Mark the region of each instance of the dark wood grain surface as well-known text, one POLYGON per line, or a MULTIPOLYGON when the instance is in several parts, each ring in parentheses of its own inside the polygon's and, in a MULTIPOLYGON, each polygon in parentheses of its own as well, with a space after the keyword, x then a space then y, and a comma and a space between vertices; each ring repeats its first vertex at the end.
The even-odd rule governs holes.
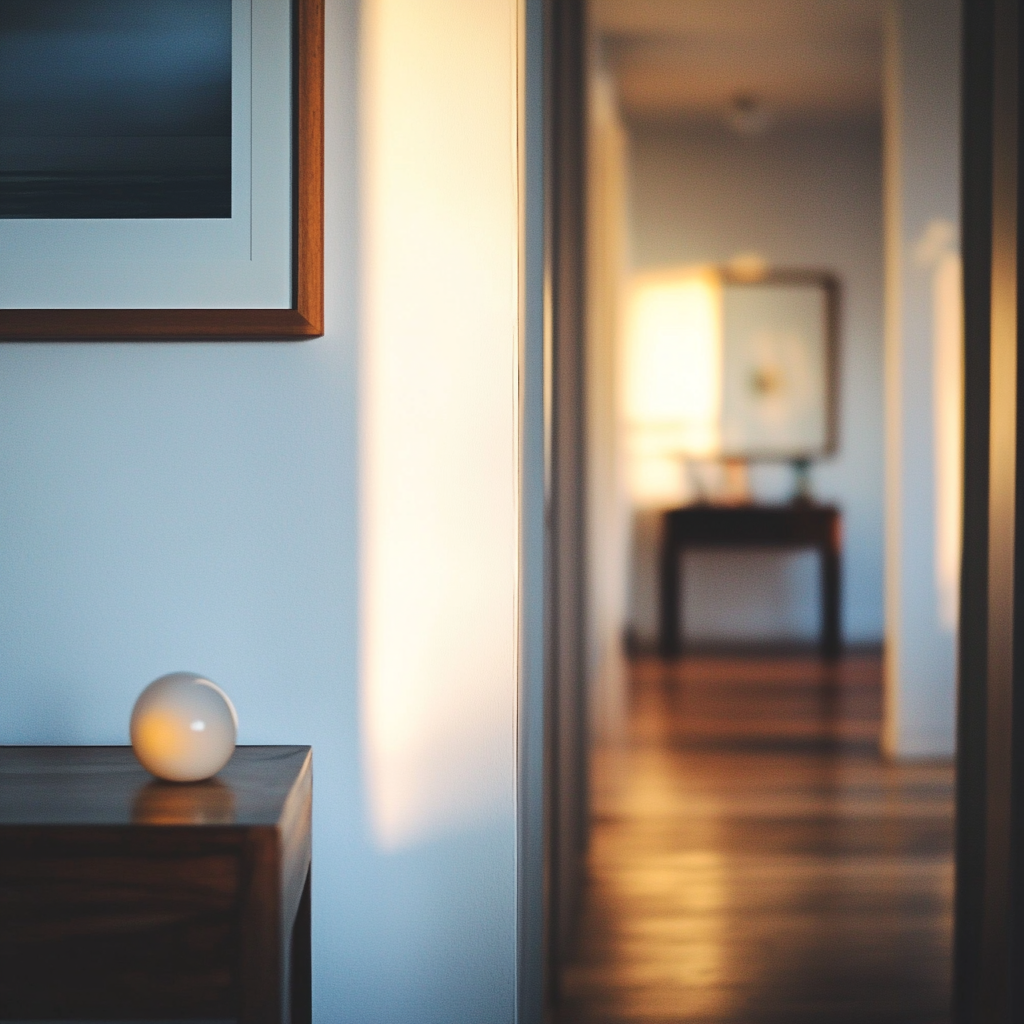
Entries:
POLYGON ((324 332, 324 133, 325 12, 324 0, 299 0, 295 9, 295 31, 296 45, 294 57, 296 142, 294 169, 296 184, 295 215, 295 313, 303 322, 290 336, 321 336, 324 332))
POLYGON ((632 665, 632 715, 624 742, 595 751, 593 775, 595 809, 586 900, 578 953, 565 971, 561 1024, 685 1024, 940 1024, 949 1020, 953 811, 951 767, 947 764, 888 764, 877 753, 881 690, 878 658, 847 658, 831 666, 808 658, 643 660, 632 665))
POLYGON ((311 854, 311 751, 307 746, 239 747, 226 767, 212 780, 191 784, 163 783, 151 778, 127 747, 0 747, 0 1019, 102 1019, 231 1018, 247 1024, 283 1022, 309 1020, 309 885, 311 854))
POLYGON ((141 766, 129 746, 34 747, 0 746, 0 825, 226 825, 241 826, 274 825, 281 819, 287 800, 310 760, 310 748, 302 746, 238 746, 228 764, 212 780, 188 784, 160 782, 141 766))

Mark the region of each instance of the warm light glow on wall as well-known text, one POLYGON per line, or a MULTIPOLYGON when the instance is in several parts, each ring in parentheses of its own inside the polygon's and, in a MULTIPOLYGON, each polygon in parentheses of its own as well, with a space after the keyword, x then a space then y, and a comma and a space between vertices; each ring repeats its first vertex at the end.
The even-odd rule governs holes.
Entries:
POLYGON ((687 269, 637 275, 631 284, 627 314, 627 362, 626 419, 641 449, 657 453, 671 451, 681 455, 703 456, 713 454, 719 445, 722 380, 722 289, 719 277, 712 271, 687 269))
POLYGON ((625 333, 626 365, 625 414, 629 462, 629 489, 634 502, 641 505, 677 500, 681 482, 681 457, 712 457, 720 446, 723 357, 722 344, 723 291, 720 277, 712 270, 688 267, 635 275, 629 288, 625 333))
POLYGON ((935 265, 933 281, 935 477, 936 501, 935 544, 935 567, 940 621, 949 631, 958 629, 962 518, 963 427, 963 335, 962 266, 959 254, 949 251, 935 265))
POLYGON ((514 2, 367 0, 361 13, 362 175, 362 337, 361 620, 362 736, 367 795, 375 841, 384 849, 400 848, 457 827, 514 818, 517 522, 516 388, 518 297, 517 94, 514 2))

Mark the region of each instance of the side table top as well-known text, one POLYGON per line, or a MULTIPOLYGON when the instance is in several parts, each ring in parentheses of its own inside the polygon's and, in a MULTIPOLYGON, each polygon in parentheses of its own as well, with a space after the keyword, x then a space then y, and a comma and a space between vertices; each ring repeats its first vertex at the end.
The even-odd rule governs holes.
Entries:
POLYGON ((836 551, 841 548, 841 512, 835 506, 793 502, 785 505, 692 505, 664 511, 664 551, 683 545, 718 545, 825 546, 836 551))
POLYGON ((290 796, 300 788, 308 788, 312 755, 309 746, 238 746, 229 762, 213 779, 198 783, 170 783, 157 780, 140 765, 129 746, 0 746, 0 826, 226 826, 247 827, 280 825, 290 796))
POLYGON ((720 504, 706 503, 695 503, 665 510, 667 516, 684 519, 701 519, 706 517, 740 519, 765 518, 835 517, 841 513, 836 505, 809 502, 720 504))

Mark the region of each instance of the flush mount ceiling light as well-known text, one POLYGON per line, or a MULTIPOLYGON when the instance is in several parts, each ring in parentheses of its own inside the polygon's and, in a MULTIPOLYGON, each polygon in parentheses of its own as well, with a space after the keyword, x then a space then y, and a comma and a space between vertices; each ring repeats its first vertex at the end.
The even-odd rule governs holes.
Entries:
POLYGON ((730 100, 727 115, 727 123, 738 135, 751 136, 763 135, 773 124, 773 116, 757 96, 747 93, 738 93, 730 100))

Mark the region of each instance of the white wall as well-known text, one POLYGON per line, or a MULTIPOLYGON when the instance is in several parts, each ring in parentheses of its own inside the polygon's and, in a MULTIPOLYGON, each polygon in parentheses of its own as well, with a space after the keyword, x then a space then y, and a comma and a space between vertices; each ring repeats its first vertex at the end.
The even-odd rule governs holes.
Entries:
MULTIPOLYGON (((951 755, 955 744, 956 637, 952 622, 944 619, 936 577, 936 423, 934 357, 936 330, 934 285, 945 225, 955 249, 959 210, 960 10, 955 0, 900 0, 892 5, 887 31, 886 123, 887 483, 886 673, 885 744, 891 753, 912 756, 951 755)), ((947 413, 959 419, 958 408, 947 413)))
MULTIPOLYGON (((757 253, 772 266, 828 269, 836 273, 842 284, 839 448, 836 456, 813 466, 811 487, 817 499, 837 502, 844 514, 842 621, 847 642, 880 642, 883 628, 883 298, 880 128, 877 123, 852 121, 777 127, 762 136, 742 137, 715 123, 656 122, 631 125, 632 262, 637 269, 677 263, 725 262, 740 254, 757 253)), ((767 553, 738 555, 699 552, 688 558, 686 568, 687 637, 718 640, 811 639, 818 629, 817 568, 813 555, 767 553)), ((651 523, 640 521, 636 534, 638 575, 633 578, 632 624, 641 639, 650 639, 656 627, 655 576, 641 567, 657 565, 650 557, 651 523)), ((752 482, 757 496, 785 501, 792 486, 788 467, 755 469, 752 482)))
POLYGON ((592 740, 607 741, 622 736, 626 714, 626 671, 623 637, 626 618, 626 581, 628 573, 629 514, 619 422, 621 382, 623 378, 619 340, 626 273, 627 238, 626 193, 627 141, 616 102, 614 80, 604 66, 597 41, 591 39, 588 74, 586 379, 587 595, 587 677, 592 740))
POLYGON ((311 743, 314 748, 314 1000, 319 1022, 510 1022, 515 1004, 515 481, 516 249, 516 3, 439 0, 411 5, 392 0, 327 0, 327 334, 322 340, 284 344, 11 344, 0 346, 0 743, 125 743, 131 702, 149 679, 180 667, 205 673, 225 688, 238 707, 242 743, 311 743), (455 749, 428 780, 426 820, 405 802, 382 812, 380 784, 407 781, 410 765, 387 761, 405 750, 378 741, 413 709, 429 709, 435 695, 448 718, 425 735, 406 717, 417 767, 455 730, 455 749), (429 562, 401 546, 417 608, 409 608, 381 551, 387 542, 433 546, 429 562), (384 225, 391 188, 411 230, 405 245, 384 225), (357 87, 361 55, 370 148, 360 159, 357 87), (410 418, 422 470, 408 467, 399 432, 410 418), (420 270, 431 276, 413 311, 405 287, 420 270), (407 644, 399 678, 380 651, 407 644), (484 780, 470 793, 453 785, 455 768, 484 780), (473 686, 473 699, 453 709, 454 694, 473 686), (457 536, 443 520, 463 505, 457 536), (431 510, 418 528, 407 515, 414 508, 431 510), (359 52, 360 31, 372 41, 373 53, 359 52), (465 303, 466 273, 479 291, 465 303), (368 333, 360 336, 360 294, 368 333))

